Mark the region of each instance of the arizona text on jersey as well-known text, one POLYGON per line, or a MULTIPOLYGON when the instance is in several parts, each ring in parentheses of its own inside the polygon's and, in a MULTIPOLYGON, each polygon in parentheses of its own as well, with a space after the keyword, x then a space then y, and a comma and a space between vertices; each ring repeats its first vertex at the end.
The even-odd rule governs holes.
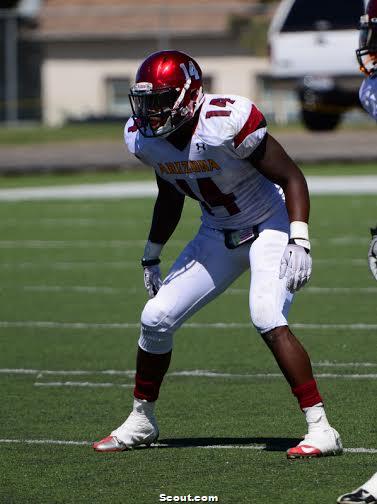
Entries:
POLYGON ((219 95, 207 94, 201 108, 198 124, 190 142, 182 152, 164 138, 144 138, 137 129, 132 118, 125 125, 125 141, 128 149, 146 164, 153 167, 158 175, 173 185, 180 192, 200 202, 202 213, 202 220, 208 227, 216 229, 240 229, 258 224, 266 219, 276 211, 277 206, 282 204, 282 196, 277 187, 250 165, 248 158, 258 146, 266 134, 267 129, 264 117, 254 103, 243 97, 232 95, 219 95))

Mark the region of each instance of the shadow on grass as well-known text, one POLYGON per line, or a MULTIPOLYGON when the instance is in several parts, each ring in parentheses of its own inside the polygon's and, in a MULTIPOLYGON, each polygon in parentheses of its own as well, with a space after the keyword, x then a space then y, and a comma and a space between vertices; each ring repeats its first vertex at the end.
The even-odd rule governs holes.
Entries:
POLYGON ((285 451, 291 447, 295 446, 303 439, 293 438, 254 437, 247 438, 223 437, 201 437, 197 438, 167 438, 159 440, 154 446, 160 448, 237 448, 252 449, 270 451, 285 451))

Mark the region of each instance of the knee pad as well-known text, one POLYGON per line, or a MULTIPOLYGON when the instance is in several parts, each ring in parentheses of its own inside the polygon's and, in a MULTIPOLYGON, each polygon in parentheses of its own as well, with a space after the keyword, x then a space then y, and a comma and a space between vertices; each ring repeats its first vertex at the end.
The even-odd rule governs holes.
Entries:
POLYGON ((141 331, 138 345, 147 352, 155 354, 163 354, 169 352, 173 346, 173 333, 174 331, 168 314, 160 305, 157 299, 153 298, 147 302, 141 316, 141 331))
POLYGON ((250 308, 251 317, 253 324, 258 332, 262 334, 267 332, 279 326, 287 325, 288 323, 284 313, 284 306, 282 311, 276 304, 271 302, 271 299, 267 300, 262 296, 258 298, 254 298, 250 308))

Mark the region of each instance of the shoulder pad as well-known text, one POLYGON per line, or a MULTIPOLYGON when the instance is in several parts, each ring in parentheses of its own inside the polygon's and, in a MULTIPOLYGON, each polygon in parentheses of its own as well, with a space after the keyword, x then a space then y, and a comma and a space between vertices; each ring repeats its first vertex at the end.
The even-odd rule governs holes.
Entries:
POLYGON ((201 111, 200 124, 198 133, 209 145, 220 145, 224 143, 235 142, 235 149, 243 142, 245 138, 255 131, 266 126, 265 119, 253 102, 244 97, 236 95, 206 95, 206 99, 201 111))

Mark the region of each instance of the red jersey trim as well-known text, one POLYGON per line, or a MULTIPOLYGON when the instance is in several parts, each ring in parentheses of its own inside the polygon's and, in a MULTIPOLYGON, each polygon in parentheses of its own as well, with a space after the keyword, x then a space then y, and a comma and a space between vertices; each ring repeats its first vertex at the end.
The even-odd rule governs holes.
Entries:
POLYGON ((249 116, 247 120, 242 128, 239 132, 234 138, 234 147, 236 148, 244 141, 246 137, 253 133, 255 131, 261 128, 266 126, 266 122, 263 115, 255 105, 253 105, 249 116))

